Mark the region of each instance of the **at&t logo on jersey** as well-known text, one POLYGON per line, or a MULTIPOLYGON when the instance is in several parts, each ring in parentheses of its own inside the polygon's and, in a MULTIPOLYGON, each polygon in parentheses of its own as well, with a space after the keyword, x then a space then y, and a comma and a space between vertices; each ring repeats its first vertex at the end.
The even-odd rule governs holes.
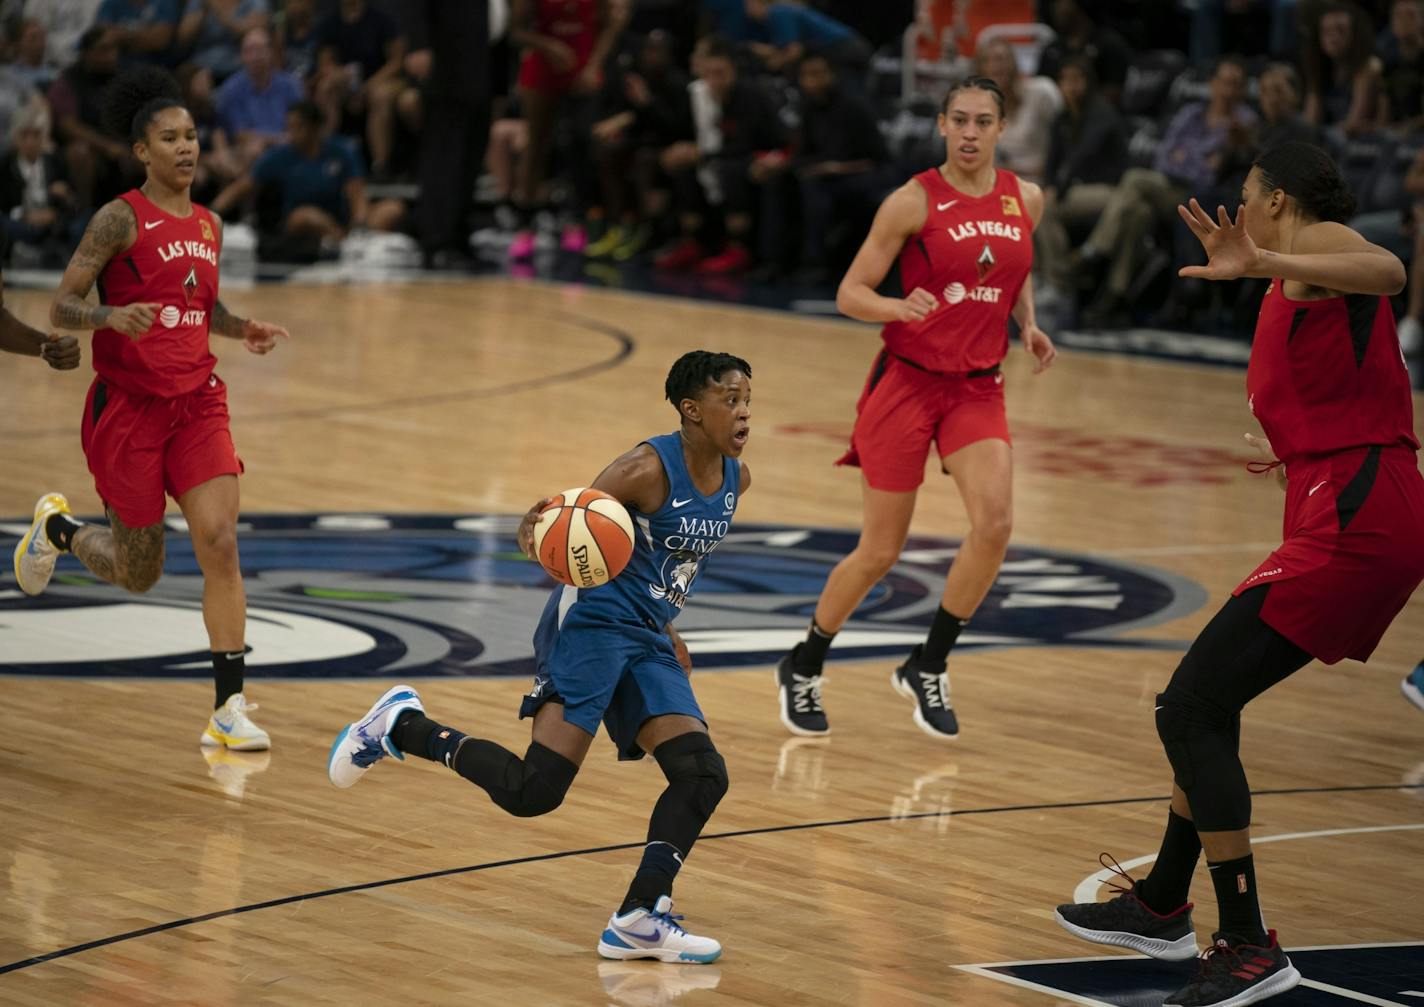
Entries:
MULTIPOLYGON (((319 514, 244 515, 239 530, 250 610, 248 670, 252 677, 526 676, 534 673, 531 633, 555 584, 516 545, 519 515, 319 514)), ((0 589, 0 675, 116 676, 203 679, 211 675, 201 614, 202 578, 181 518, 172 515, 164 580, 158 593, 126 595, 93 577, 66 554, 42 602, 0 589), (83 626, 83 632, 55 632, 56 625, 83 626)), ((701 670, 772 664, 802 638, 826 576, 859 539, 857 531, 753 524, 732 529, 711 558, 691 548, 672 552, 654 586, 679 605, 695 582, 697 597, 679 616, 678 627, 701 670)), ((1108 558, 1014 545, 984 605, 961 636, 959 647, 1062 646, 1176 648, 1186 641, 1125 639, 1121 635, 1175 619, 1203 606, 1207 594, 1194 583, 1171 573, 1108 558)), ((900 659, 927 633, 957 541, 915 535, 892 571, 876 586, 839 633, 831 659, 900 659)), ((27 514, 0 523, 0 550, 11 549, 30 526, 27 514)))
POLYGON ((160 323, 167 328, 174 328, 179 325, 190 326, 201 326, 206 321, 206 311, 197 309, 181 310, 174 306, 169 305, 160 310, 158 318, 160 323))
POLYGON ((962 283, 954 282, 945 287, 943 297, 946 303, 950 305, 958 304, 965 300, 989 303, 998 303, 1002 295, 1002 289, 997 287, 978 286, 971 288, 966 288, 962 283))

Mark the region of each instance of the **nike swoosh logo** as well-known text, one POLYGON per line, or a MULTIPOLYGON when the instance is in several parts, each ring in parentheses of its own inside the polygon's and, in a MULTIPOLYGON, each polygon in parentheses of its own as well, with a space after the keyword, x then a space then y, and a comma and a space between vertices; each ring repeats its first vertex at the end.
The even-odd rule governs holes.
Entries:
POLYGON ((229 734, 232 732, 234 726, 234 722, 224 723, 216 718, 213 718, 214 724, 218 727, 221 732, 229 734))
POLYGON ((1319 483, 1309 490, 1307 496, 1312 496, 1320 488, 1326 484, 1328 480, 1319 483))
POLYGON ((693 501, 690 497, 689 499, 680 500, 674 499, 671 504, 672 508, 676 509, 686 505, 693 501))
POLYGON ((145 222, 144 226, 146 230, 150 230, 164 223, 164 221, 159 220, 155 221, 145 222))
POLYGON ((629 937, 639 941, 650 942, 658 942, 661 938, 660 932, 655 926, 650 933, 642 934, 629 930, 619 929, 619 936, 629 937))
POLYGON ((936 209, 941 212, 956 205, 957 199, 942 203, 938 203, 936 209))
POLYGON ((245 651, 239 651, 241 652, 226 653, 225 656, 228 660, 235 660, 245 656, 245 651))

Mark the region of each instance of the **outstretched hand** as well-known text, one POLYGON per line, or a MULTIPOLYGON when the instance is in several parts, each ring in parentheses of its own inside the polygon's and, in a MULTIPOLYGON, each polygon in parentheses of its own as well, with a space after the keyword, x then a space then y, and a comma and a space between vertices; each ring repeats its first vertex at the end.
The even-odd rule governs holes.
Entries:
POLYGON ((252 320, 247 320, 243 329, 244 344, 249 351, 255 354, 263 355, 271 351, 276 345, 279 338, 289 339, 290 335, 285 328, 275 324, 252 320))
POLYGON ((1187 206, 1178 206, 1179 215, 1202 244, 1209 261, 1203 266, 1187 266, 1179 269, 1179 276, 1218 280, 1229 280, 1248 275, 1260 262, 1260 252, 1246 230, 1244 223, 1244 208, 1238 207, 1234 220, 1229 217, 1224 206, 1219 206, 1215 221, 1193 197, 1187 206))
POLYGON ((1057 355, 1057 351, 1050 337, 1040 328, 1035 324, 1030 323, 1022 328, 1021 336, 1025 349, 1035 357, 1036 362, 1033 373, 1037 374, 1042 372, 1052 365, 1057 355))

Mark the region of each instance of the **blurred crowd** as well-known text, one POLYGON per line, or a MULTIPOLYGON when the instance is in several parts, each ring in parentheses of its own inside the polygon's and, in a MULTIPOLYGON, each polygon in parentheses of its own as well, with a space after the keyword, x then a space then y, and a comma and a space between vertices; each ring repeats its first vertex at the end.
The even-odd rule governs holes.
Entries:
POLYGON ((1240 330, 1258 292, 1252 284, 1203 285, 1177 279, 1176 268, 1201 256, 1174 209, 1187 196, 1232 207, 1256 152, 1288 138, 1322 143, 1338 158, 1361 203, 1356 227, 1414 264, 1400 324, 1407 346, 1418 347, 1424 308, 1424 231, 1415 220, 1424 192, 1424 0, 491 0, 0 0, 0 197, 8 265, 61 264, 95 208, 136 181, 128 142, 104 130, 104 86, 124 65, 141 60, 171 68, 198 123, 205 152, 194 196, 253 232, 262 258, 311 262, 373 235, 399 236, 431 266, 463 265, 475 255, 524 263, 548 256, 674 272, 831 282, 850 259, 881 198, 909 175, 944 159, 934 120, 947 81, 972 72, 996 79, 1007 97, 1008 123, 998 146, 1001 164, 1044 186, 1049 200, 1036 235, 1036 288, 1053 323, 1240 330))

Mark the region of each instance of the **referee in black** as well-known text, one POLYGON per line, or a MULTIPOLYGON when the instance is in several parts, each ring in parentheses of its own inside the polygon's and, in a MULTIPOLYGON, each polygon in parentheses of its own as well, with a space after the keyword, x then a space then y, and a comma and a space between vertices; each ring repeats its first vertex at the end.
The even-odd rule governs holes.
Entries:
POLYGON ((467 237, 475 184, 485 157, 490 125, 490 0, 402 0, 409 44, 405 72, 423 85, 423 111, 418 174, 420 189, 416 218, 418 237, 427 268, 449 268, 469 264, 467 237))

